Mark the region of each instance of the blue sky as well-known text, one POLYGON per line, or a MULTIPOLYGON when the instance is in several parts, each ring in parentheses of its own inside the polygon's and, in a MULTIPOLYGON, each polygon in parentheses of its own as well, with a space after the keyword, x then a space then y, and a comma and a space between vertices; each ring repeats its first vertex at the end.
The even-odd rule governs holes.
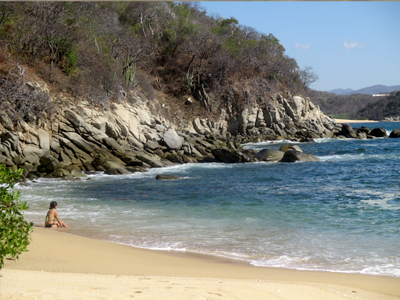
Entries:
POLYGON ((216 15, 224 18, 235 17, 241 25, 251 26, 261 33, 267 34, 272 33, 286 49, 286 54, 296 60, 300 68, 311 66, 318 75, 320 79, 311 87, 318 90, 331 90, 337 88, 350 88, 355 90, 373 85, 380 84, 391 86, 400 84, 400 2, 374 1, 341 2, 331 1, 327 2, 311 1, 283 2, 277 1, 207 1, 199 3, 211 15, 216 15))

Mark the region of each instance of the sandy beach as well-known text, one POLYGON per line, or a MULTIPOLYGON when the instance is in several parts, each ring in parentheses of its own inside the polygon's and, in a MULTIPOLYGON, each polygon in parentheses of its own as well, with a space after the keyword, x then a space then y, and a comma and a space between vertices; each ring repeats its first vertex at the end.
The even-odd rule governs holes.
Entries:
POLYGON ((335 122, 338 123, 376 123, 380 121, 368 120, 357 120, 341 119, 335 119, 335 122))
POLYGON ((7 260, 5 267, 0 273, 0 299, 7 299, 221 299, 361 299, 365 300, 380 299, 400 299, 400 279, 391 277, 319 272, 300 271, 272 268, 253 267, 247 264, 210 256, 145 250, 103 241, 76 236, 57 230, 35 227, 28 253, 23 253, 18 261, 7 260))

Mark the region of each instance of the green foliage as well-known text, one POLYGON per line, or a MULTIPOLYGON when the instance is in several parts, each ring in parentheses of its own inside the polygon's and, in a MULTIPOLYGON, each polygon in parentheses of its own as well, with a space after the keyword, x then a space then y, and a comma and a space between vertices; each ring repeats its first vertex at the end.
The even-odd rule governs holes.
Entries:
POLYGON ((67 74, 72 74, 77 71, 78 65, 78 57, 77 48, 72 42, 72 41, 65 39, 60 39, 59 44, 59 57, 58 61, 63 69, 67 74))
POLYGON ((21 175, 24 170, 20 169, 15 172, 10 169, 6 169, 5 165, 0 165, 0 211, 1 215, 0 232, 0 269, 4 267, 4 259, 7 257, 14 258, 18 258, 21 253, 28 251, 27 248, 30 242, 30 233, 33 229, 33 223, 28 223, 24 218, 23 213, 28 207, 26 202, 22 202, 19 200, 20 194, 19 192, 10 192, 10 189, 13 189, 15 180, 17 180, 21 175))

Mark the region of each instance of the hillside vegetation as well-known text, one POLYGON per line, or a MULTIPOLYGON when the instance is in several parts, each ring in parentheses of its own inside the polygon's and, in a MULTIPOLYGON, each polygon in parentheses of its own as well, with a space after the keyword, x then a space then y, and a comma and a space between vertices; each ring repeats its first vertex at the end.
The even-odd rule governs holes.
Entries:
POLYGON ((145 95, 147 99, 157 99, 169 105, 177 111, 185 109, 179 103, 191 96, 201 101, 205 92, 211 93, 213 101, 198 103, 189 113, 216 113, 228 97, 235 100, 232 109, 239 109, 249 100, 243 90, 250 87, 257 102, 257 97, 288 90, 299 94, 304 90, 296 61, 285 55, 285 49, 272 34, 267 35, 240 24, 233 18, 226 19, 207 16, 206 11, 192 2, 1 2, 0 7, 0 86, 2 100, 15 105, 13 113, 16 119, 39 117, 44 114, 51 115, 52 103, 42 95, 33 93, 23 82, 30 76, 37 75, 56 91, 70 94, 78 100, 84 98, 95 106, 107 109, 113 101, 134 101, 131 91, 135 90, 145 95), (227 92, 234 84, 237 88, 237 93, 227 92))
POLYGON ((335 118, 352 119, 367 119, 368 117, 359 112, 368 105, 367 104, 376 102, 380 99, 371 95, 363 94, 341 95, 333 94, 333 93, 310 90, 308 94, 312 102, 320 107, 321 110, 326 114, 331 116, 335 118))
POLYGON ((367 120, 365 119, 374 120, 383 120, 387 118, 394 118, 400 116, 400 91, 390 93, 390 96, 378 97, 373 97, 372 95, 364 94, 338 95, 331 93, 312 90, 308 90, 308 94, 312 102, 320 107, 321 110, 326 114, 335 118, 367 120))
POLYGON ((390 94, 389 96, 381 98, 378 101, 367 104, 365 108, 362 109, 359 113, 364 116, 370 119, 377 120, 383 120, 389 118, 396 118, 400 117, 400 91, 398 91, 390 94))

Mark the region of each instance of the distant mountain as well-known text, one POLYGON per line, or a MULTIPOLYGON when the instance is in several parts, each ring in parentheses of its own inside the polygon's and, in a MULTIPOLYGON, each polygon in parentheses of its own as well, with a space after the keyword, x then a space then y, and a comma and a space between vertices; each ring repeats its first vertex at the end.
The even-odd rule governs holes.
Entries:
POLYGON ((393 86, 377 85, 376 85, 368 87, 357 90, 347 89, 335 89, 328 92, 333 93, 339 95, 364 94, 368 94, 370 95, 382 93, 390 93, 394 91, 400 90, 400 85, 393 86))
POLYGON ((353 90, 351 89, 344 89, 338 88, 340 89, 336 89, 328 91, 329 93, 333 93, 337 95, 342 95, 347 94, 353 92, 353 90))

